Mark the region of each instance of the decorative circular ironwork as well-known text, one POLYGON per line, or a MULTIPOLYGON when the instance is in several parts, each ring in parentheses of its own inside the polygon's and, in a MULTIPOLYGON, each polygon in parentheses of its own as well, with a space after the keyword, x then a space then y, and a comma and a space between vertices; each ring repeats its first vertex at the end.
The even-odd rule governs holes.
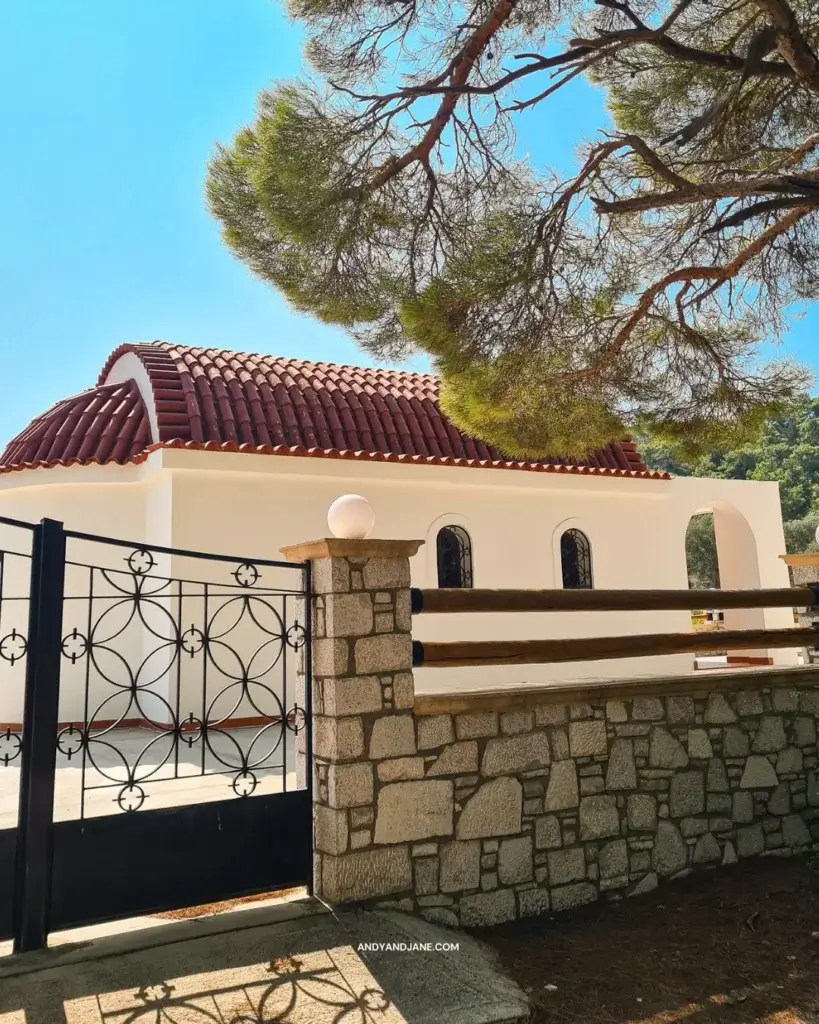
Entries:
POLYGON ((136 783, 130 782, 121 789, 117 797, 117 803, 123 811, 130 812, 138 810, 144 802, 146 797, 144 789, 136 783))
POLYGON ((27 651, 27 641, 25 637, 14 629, 0 640, 0 658, 8 662, 13 665, 25 655, 27 651))
POLYGON ((150 572, 156 565, 156 561, 152 553, 148 550, 144 548, 139 548, 132 552, 126 560, 130 570, 136 575, 144 575, 150 572))
POLYGON ((260 574, 256 566, 250 563, 242 563, 232 574, 238 585, 244 588, 249 588, 254 586, 260 578, 260 574))
POLYGON ((288 712, 286 718, 286 727, 296 734, 303 730, 306 724, 306 714, 305 709, 297 704, 288 712))
POLYGON ((61 648, 63 656, 69 659, 72 664, 87 654, 89 645, 88 639, 75 628, 71 632, 64 637, 61 644, 61 648))
POLYGON ((0 733, 0 763, 6 766, 17 758, 20 754, 22 747, 22 741, 21 736, 17 733, 13 733, 10 729, 6 729, 4 733, 0 733))
POLYGON ((306 629, 298 622, 296 622, 288 628, 285 636, 286 642, 292 649, 297 650, 301 649, 306 644, 306 629))
POLYGON ((82 729, 78 728, 75 724, 71 723, 70 725, 59 732, 57 739, 57 744, 58 750, 66 756, 69 760, 85 746, 86 742, 86 736, 82 729))
POLYGON ((206 640, 204 633, 192 624, 180 637, 180 646, 183 651, 192 657, 204 648, 206 640))
POLYGON ((206 730, 206 724, 204 727, 200 720, 191 713, 180 724, 177 731, 178 738, 182 740, 189 748, 191 747, 202 738, 206 730))
POLYGON ((237 796, 244 797, 250 796, 254 792, 258 785, 258 780, 255 774, 249 770, 245 770, 237 773, 233 778, 231 784, 233 789, 237 796))
MULTIPOLYGON (((301 651, 310 640, 305 623, 294 614, 306 597, 301 590, 267 591, 261 585, 265 569, 250 562, 235 563, 221 582, 160 578, 155 569, 159 555, 138 547, 124 560, 128 564, 117 571, 90 566, 86 609, 75 603, 67 606, 61 653, 67 660, 89 666, 85 681, 86 715, 58 733, 58 749, 66 759, 82 753, 82 793, 109 788, 114 804, 126 812, 138 811, 154 796, 154 783, 218 774, 238 798, 258 794, 267 776, 283 774, 289 766, 286 745, 308 725, 304 709, 294 702, 295 657, 287 657, 287 650, 301 651)), ((15 632, 0 651, 7 660, 17 660, 25 651, 25 641, 15 632)), ((18 755, 18 740, 6 740, 8 759, 18 755)))

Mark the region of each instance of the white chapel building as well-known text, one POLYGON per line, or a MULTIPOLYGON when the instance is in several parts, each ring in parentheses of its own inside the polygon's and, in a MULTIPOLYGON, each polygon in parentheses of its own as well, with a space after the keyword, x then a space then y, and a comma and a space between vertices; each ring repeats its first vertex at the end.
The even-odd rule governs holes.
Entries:
MULTIPOLYGON (((122 345, 110 355, 95 384, 38 415, 0 454, 0 516, 34 523, 45 517, 61 521, 69 529, 152 545, 275 560, 283 547, 327 535, 326 510, 340 494, 362 494, 375 508, 375 536, 425 541, 412 562, 412 584, 417 587, 544 588, 578 587, 660 589, 688 587, 684 536, 691 516, 713 510, 724 589, 789 586, 778 486, 774 483, 684 478, 647 470, 634 443, 625 438, 580 463, 554 458, 523 463, 458 432, 439 409, 435 376, 154 343, 122 345)), ((417 640, 521 639, 618 635, 690 630, 688 612, 422 616, 413 623, 417 640)), ((418 691, 583 678, 693 671, 693 655, 677 655, 601 663, 417 671, 418 691)), ((726 626, 776 628, 794 625, 789 609, 725 613, 726 626)), ((795 664, 795 651, 754 652, 779 664, 795 664)))

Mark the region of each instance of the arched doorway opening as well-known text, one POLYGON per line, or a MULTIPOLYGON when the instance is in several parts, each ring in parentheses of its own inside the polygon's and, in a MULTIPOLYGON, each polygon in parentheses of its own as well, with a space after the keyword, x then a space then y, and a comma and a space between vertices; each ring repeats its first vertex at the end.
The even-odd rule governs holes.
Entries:
MULTIPOLYGON (((757 544, 751 527, 744 515, 731 505, 716 502, 712 507, 698 510, 690 519, 686 530, 685 543, 689 587, 693 589, 736 590, 760 588, 759 560, 757 544)), ((715 648, 719 648, 718 635, 720 630, 765 629, 765 614, 763 609, 720 609, 716 593, 712 607, 701 609, 699 616, 692 616, 692 624, 697 628, 715 630, 715 648)), ((769 664, 770 660, 766 650, 714 652, 731 665, 769 664)), ((711 659, 697 659, 698 665, 711 659)))

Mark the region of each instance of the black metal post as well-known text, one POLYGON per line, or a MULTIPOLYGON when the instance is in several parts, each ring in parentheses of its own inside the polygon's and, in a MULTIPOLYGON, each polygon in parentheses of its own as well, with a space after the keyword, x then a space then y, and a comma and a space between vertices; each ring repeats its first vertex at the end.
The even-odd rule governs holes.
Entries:
POLYGON ((313 620, 312 564, 309 560, 305 565, 303 578, 305 619, 304 625, 306 638, 303 663, 305 686, 304 709, 306 736, 305 735, 306 782, 311 808, 311 842, 309 876, 307 889, 310 896, 314 895, 315 889, 314 825, 312 820, 315 813, 314 774, 315 768, 313 758, 312 676, 313 620))
POLYGON ((35 530, 33 550, 25 692, 14 897, 14 952, 25 952, 43 948, 47 945, 51 887, 53 841, 53 808, 55 781, 66 540, 62 523, 44 518, 35 530))

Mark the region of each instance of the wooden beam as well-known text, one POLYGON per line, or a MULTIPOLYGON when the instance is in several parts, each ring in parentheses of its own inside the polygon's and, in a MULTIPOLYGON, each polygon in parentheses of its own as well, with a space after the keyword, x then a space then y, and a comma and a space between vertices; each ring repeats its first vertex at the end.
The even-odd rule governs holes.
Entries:
POLYGON ((411 593, 413 613, 481 613, 571 611, 646 611, 718 609, 787 608, 819 606, 819 583, 811 586, 775 589, 743 590, 606 590, 584 589, 522 590, 464 589, 413 589, 411 593))
POLYGON ((819 644, 819 631, 811 628, 736 630, 711 633, 649 634, 645 635, 524 641, 498 641, 413 643, 413 663, 418 667, 440 668, 462 666, 536 664, 594 661, 615 658, 643 657, 684 653, 705 653, 717 650, 745 650, 806 647, 819 644))

